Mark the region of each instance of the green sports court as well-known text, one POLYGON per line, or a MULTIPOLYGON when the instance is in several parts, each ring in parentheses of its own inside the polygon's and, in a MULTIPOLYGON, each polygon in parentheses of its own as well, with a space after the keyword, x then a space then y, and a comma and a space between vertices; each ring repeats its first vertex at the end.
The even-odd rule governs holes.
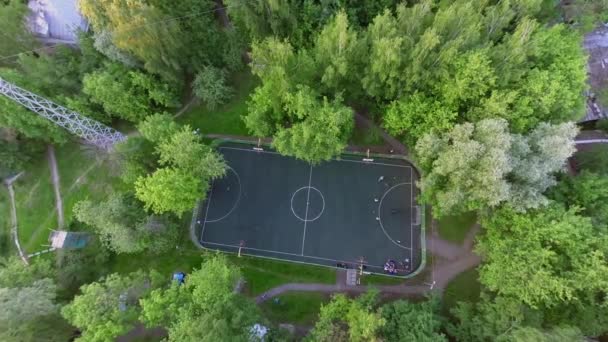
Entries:
POLYGON ((213 182, 205 202, 200 205, 195 222, 201 244, 206 248, 236 253, 240 247, 242 254, 334 267, 356 268, 363 264, 366 272, 383 274, 387 263, 394 266, 393 276, 406 276, 416 271, 421 264, 421 208, 415 204, 417 194, 415 183, 418 177, 416 169, 404 159, 372 157, 368 159, 359 155, 343 155, 339 158, 316 165, 281 155, 267 147, 261 148, 232 142, 221 144, 218 148, 229 166, 226 176, 213 182))

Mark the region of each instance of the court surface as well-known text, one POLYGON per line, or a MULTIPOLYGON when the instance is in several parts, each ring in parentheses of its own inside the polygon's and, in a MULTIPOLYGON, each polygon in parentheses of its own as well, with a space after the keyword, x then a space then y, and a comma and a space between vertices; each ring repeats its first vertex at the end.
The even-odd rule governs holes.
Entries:
POLYGON ((384 265, 391 259, 397 269, 397 276, 404 276, 416 270, 421 260, 419 209, 415 204, 416 192, 415 183, 417 175, 413 167, 405 160, 374 158, 374 162, 365 162, 361 156, 348 155, 314 166, 293 158, 282 156, 272 150, 256 151, 251 145, 224 143, 218 149, 229 166, 226 176, 213 182, 206 201, 200 205, 197 220, 202 245, 207 248, 236 253, 241 245, 243 254, 335 267, 358 267, 362 260, 367 272, 384 273, 384 265))

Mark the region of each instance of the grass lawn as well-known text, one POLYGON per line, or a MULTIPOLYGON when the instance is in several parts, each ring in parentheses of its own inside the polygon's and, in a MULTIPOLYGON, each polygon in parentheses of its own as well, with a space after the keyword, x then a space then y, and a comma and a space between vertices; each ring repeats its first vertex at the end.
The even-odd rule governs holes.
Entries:
POLYGON ((239 258, 235 256, 231 256, 231 260, 240 266, 247 282, 248 291, 251 296, 256 296, 272 288, 285 283, 296 282, 322 283, 325 284, 335 284, 336 280, 336 271, 326 267, 307 265, 246 256, 239 258))
MULTIPOLYGON (((25 173, 15 184, 15 188, 20 241, 24 249, 30 253, 43 249, 47 241, 50 229, 57 229, 57 218, 55 210, 55 199, 46 154, 42 154, 36 161, 28 166, 25 173)), ((105 164, 96 164, 96 160, 90 149, 84 149, 79 143, 71 142, 65 145, 55 147, 56 157, 60 179, 60 189, 63 201, 65 223, 67 227, 73 218, 72 211, 74 204, 83 199, 102 200, 116 187, 120 184, 119 180, 113 177, 105 164)))
POLYGON ((317 319, 321 305, 329 302, 330 298, 327 294, 316 293, 312 292, 292 292, 276 297, 280 301, 277 303, 272 299, 265 302, 260 306, 263 312, 273 323, 289 323, 303 325, 312 325, 317 319))
POLYGON ((246 103, 250 94, 257 84, 257 82, 253 75, 247 70, 233 76, 232 84, 234 84, 235 89, 235 94, 231 101, 214 110, 208 110, 203 103, 192 108, 177 119, 179 123, 191 125, 194 128, 199 128, 202 133, 209 134, 209 133, 247 136, 249 133, 241 117, 247 113, 247 107, 246 103))
POLYGON ((361 285, 399 285, 404 283, 406 279, 397 278, 388 276, 376 275, 373 274, 369 275, 364 275, 361 279, 361 285))
POLYGON ((448 314, 450 309, 456 306, 458 301, 475 302, 479 299, 481 286, 478 280, 479 275, 477 269, 471 269, 460 274, 449 283, 444 292, 442 307, 445 314, 448 314))
POLYGON ((471 227, 475 223, 477 218, 475 212, 469 212, 456 216, 445 216, 438 220, 438 224, 439 232, 440 237, 446 240, 456 243, 462 243, 471 227))
POLYGON ((379 133, 377 128, 373 128, 369 129, 365 128, 360 128, 356 126, 354 127, 351 137, 349 141, 349 144, 357 146, 379 146, 384 144, 383 140, 379 133))
POLYGON ((49 229, 53 229, 57 227, 56 213, 54 209, 55 202, 48 164, 45 153, 42 153, 36 160, 26 167, 25 172, 14 184, 15 195, 18 225, 18 233, 21 245, 24 250, 29 253, 35 252, 44 248, 42 245, 47 244, 49 229))

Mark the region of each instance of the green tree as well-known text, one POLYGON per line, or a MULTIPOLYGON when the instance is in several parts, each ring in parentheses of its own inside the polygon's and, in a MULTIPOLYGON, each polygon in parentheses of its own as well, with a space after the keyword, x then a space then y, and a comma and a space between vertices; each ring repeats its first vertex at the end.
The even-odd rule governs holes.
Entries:
POLYGON ((577 166, 581 169, 586 170, 600 174, 604 175, 608 175, 608 145, 604 144, 595 144, 588 149, 586 149, 575 154, 575 159, 577 166))
POLYGON ((32 285, 37 280, 47 278, 53 278, 55 274, 52 266, 50 260, 42 259, 29 265, 25 265, 21 259, 17 257, 11 257, 0 261, 0 288, 26 287, 32 285))
POLYGON ((28 13, 28 8, 26 4, 18 0, 11 0, 4 3, 0 3, 0 32, 3 32, 0 36, 0 66, 9 64, 14 61, 18 54, 23 52, 32 50, 38 46, 37 41, 29 29, 26 24, 26 16, 28 13))
POLYGON ((485 341, 496 340, 498 336, 503 336, 510 331, 517 328, 534 325, 538 325, 539 317, 539 313, 533 310, 531 310, 519 301, 509 297, 500 296, 492 297, 488 293, 482 292, 480 300, 476 303, 460 302, 451 311, 456 321, 447 325, 447 331, 449 335, 455 337, 457 341, 485 341))
POLYGON ((239 269, 233 265, 229 264, 225 256, 217 254, 204 261, 200 268, 188 275, 184 285, 179 285, 175 282, 170 288, 153 290, 149 297, 141 299, 142 313, 140 319, 149 326, 157 326, 162 324, 169 329, 169 341, 251 341, 251 328, 256 323, 262 323, 259 311, 253 302, 234 291, 235 284, 242 276, 239 269))
POLYGON ((317 35, 315 41, 314 50, 315 60, 321 70, 321 81, 325 89, 333 92, 342 91, 348 88, 348 95, 360 94, 357 75, 360 67, 362 48, 362 42, 357 33, 350 25, 346 14, 340 10, 335 16, 317 35))
POLYGON ((138 316, 141 309, 138 303, 139 299, 147 295, 151 290, 160 285, 161 275, 152 270, 149 275, 141 271, 127 275, 111 274, 99 281, 81 287, 81 294, 77 295, 71 303, 62 308, 61 313, 69 322, 81 331, 81 335, 76 341, 104 341, 111 340, 133 328, 137 322, 138 316))
POLYGON ((199 199, 204 201, 204 195, 210 186, 207 182, 203 182, 201 178, 182 170, 171 168, 161 168, 150 175, 146 177, 140 177, 135 183, 135 190, 137 198, 145 204, 145 208, 152 211, 157 214, 161 214, 171 212, 180 217, 186 212, 193 209, 199 199))
POLYGON ((381 314, 387 323, 381 329, 381 335, 388 341, 447 341, 447 339, 440 331, 442 321, 438 314, 439 302, 435 297, 420 303, 412 303, 408 301, 400 300, 382 306, 381 310, 381 314))
POLYGON ((441 136, 434 134, 427 134, 419 140, 416 146, 416 151, 421 167, 426 172, 421 182, 423 199, 433 204, 434 213, 439 216, 445 214, 475 210, 485 207, 493 207, 509 199, 509 184, 506 177, 512 170, 512 166, 509 153, 512 139, 508 131, 508 126, 505 120, 484 120, 474 125, 470 123, 455 126, 451 131, 441 136))
POLYGON ((333 297, 330 303, 321 307, 318 320, 307 339, 313 341, 374 341, 378 340, 381 329, 385 326, 386 320, 369 305, 365 305, 369 298, 364 295, 363 300, 350 300, 342 294, 338 294, 333 297))
POLYGON ((179 131, 157 145, 156 150, 160 157, 158 162, 164 166, 171 166, 207 181, 219 178, 225 175, 227 167, 221 155, 213 151, 212 148, 202 143, 199 136, 194 132, 190 126, 186 125, 179 131))
POLYGON ((544 331, 540 329, 529 327, 522 327, 515 329, 500 337, 499 341, 520 342, 530 342, 534 341, 545 342, 566 342, 577 341, 581 342, 587 340, 580 330, 576 328, 567 326, 552 327, 549 331, 544 331))
POLYGON ((576 208, 568 210, 557 204, 552 204, 548 207, 523 214, 506 207, 497 210, 489 217, 484 218, 482 222, 487 231, 479 238, 476 248, 486 262, 480 267, 480 280, 487 288, 504 296, 510 296, 532 307, 550 307, 565 303, 576 303, 587 296, 598 296, 608 285, 608 250, 606 243, 608 236, 605 232, 596 230, 589 219, 578 215, 576 208))
POLYGON ((157 113, 147 117, 141 122, 139 123, 138 128, 143 137, 153 143, 157 144, 170 137, 178 131, 179 127, 173 120, 170 114, 166 113, 157 113))
MULTIPOLYGON (((0 96, 0 127, 13 129, 22 135, 27 138, 40 140, 46 142, 51 142, 61 144, 67 142, 67 133, 59 126, 18 104, 12 100, 4 96, 0 96)), ((0 77, 19 86, 26 88, 30 91, 37 91, 37 87, 33 86, 22 74, 13 69, 0 69, 0 77)))
POLYGON ((169 84, 161 82, 152 76, 138 71, 128 69, 119 64, 113 63, 107 65, 104 69, 86 75, 83 80, 83 92, 91 97, 92 101, 101 105, 109 115, 119 117, 132 122, 139 122, 151 113, 167 108, 177 107, 178 102, 176 93, 169 84))
POLYGON ((213 110, 225 103, 232 97, 234 92, 232 88, 226 84, 226 80, 227 74, 225 70, 219 69, 212 66, 206 66, 197 74, 193 84, 193 91, 196 96, 203 101, 209 110, 213 110))
POLYGON ((608 177, 604 176, 585 170, 583 170, 580 174, 575 177, 565 177, 557 186, 552 189, 550 197, 570 208, 578 207, 582 208, 582 214, 591 218, 596 226, 604 226, 608 225, 608 177))
POLYGON ((328 160, 342 152, 346 146, 353 127, 353 113, 351 109, 341 105, 339 101, 330 102, 325 98, 320 104, 314 93, 308 88, 302 88, 296 94, 285 94, 285 110, 291 119, 292 123, 291 127, 278 129, 272 144, 281 154, 293 156, 313 164, 328 160))
POLYGON ((405 136, 405 140, 409 142, 414 142, 425 134, 433 132, 440 132, 449 130, 453 125, 457 117, 457 112, 446 107, 441 102, 428 97, 420 93, 416 93, 411 96, 407 96, 393 102, 388 108, 384 116, 383 121, 384 126, 392 135, 399 136, 405 136))
POLYGON ((65 332, 70 330, 58 315, 59 306, 56 302, 56 286, 50 278, 44 278, 22 287, 0 287, 0 339, 8 342, 29 340, 34 341, 64 341, 68 337, 65 332), (54 329, 67 329, 63 331, 54 331, 54 329))
POLYGON ((96 230, 102 243, 111 250, 117 253, 135 253, 147 250, 151 252, 158 252, 169 249, 177 239, 177 229, 168 219, 161 217, 147 216, 141 204, 128 194, 114 193, 106 201, 93 203, 89 200, 79 201, 74 208, 74 214, 78 220, 91 226, 96 230))
POLYGON ((549 187, 556 184, 554 173, 561 171, 567 159, 574 151, 574 138, 578 132, 573 122, 557 125, 541 124, 526 136, 509 133, 507 121, 500 119, 485 119, 474 124, 468 123, 457 125, 450 131, 442 135, 428 134, 421 138, 416 145, 416 151, 421 167, 426 173, 421 182, 423 191, 422 198, 434 205, 434 214, 439 215, 496 207, 506 202, 520 210, 536 208, 547 203, 544 193, 549 187))

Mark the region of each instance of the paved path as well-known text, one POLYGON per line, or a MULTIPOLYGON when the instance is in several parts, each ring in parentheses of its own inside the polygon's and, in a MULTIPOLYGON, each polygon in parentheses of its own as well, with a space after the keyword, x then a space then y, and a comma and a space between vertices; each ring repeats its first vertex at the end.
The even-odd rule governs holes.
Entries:
POLYGON ((57 212, 58 224, 58 229, 63 229, 64 225, 64 217, 63 204, 61 195, 60 190, 60 182, 55 153, 54 147, 51 145, 47 145, 47 157, 51 174, 51 178, 54 190, 55 196, 55 207, 57 212))
POLYGON ((27 257, 23 251, 19 241, 18 234, 18 225, 15 200, 15 195, 14 190, 12 184, 24 173, 22 172, 15 176, 5 180, 4 182, 8 189, 11 206, 11 234, 15 245, 18 251, 20 257, 25 264, 29 264, 27 257))

